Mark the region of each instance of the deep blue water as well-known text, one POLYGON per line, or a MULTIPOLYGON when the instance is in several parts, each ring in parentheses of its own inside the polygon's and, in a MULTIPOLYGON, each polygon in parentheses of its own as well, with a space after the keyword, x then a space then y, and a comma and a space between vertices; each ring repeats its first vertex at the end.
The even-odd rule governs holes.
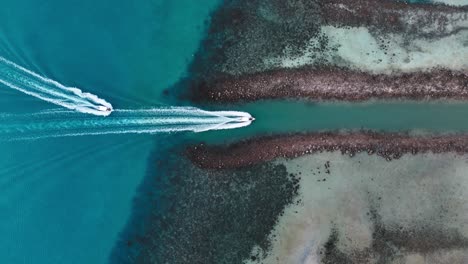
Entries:
MULTIPOLYGON (((75 86, 98 95, 111 102, 115 108, 135 108, 171 104, 161 92, 183 77, 187 66, 199 44, 209 12, 216 6, 217 0, 189 1, 152 0, 148 1, 72 0, 68 1, 2 0, 0 11, 0 55, 18 64, 69 86, 75 86)), ((0 235, 0 263, 106 263, 120 233, 126 225, 131 213, 132 200, 139 185, 148 171, 148 154, 159 155, 153 148, 155 141, 164 140, 164 137, 143 135, 114 135, 116 136, 79 137, 12 142, 0 142, 0 235)), ((57 107, 52 105, 0 86, 0 113, 28 113, 57 107)))

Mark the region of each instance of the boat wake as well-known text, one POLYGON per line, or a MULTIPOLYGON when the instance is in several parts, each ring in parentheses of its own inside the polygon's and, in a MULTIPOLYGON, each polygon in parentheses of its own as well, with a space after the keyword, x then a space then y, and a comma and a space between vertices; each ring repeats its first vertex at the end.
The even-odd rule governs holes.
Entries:
POLYGON ((0 56, 0 84, 4 85, 24 93, 69 109, 70 110, 52 110, 26 115, 0 114, 0 139, 7 140, 32 139, 51 137, 138 133, 161 133, 186 131, 201 132, 211 130, 231 129, 247 126, 254 120, 249 113, 234 111, 206 111, 193 107, 167 107, 151 109, 131 110, 114 110, 109 103, 95 95, 83 92, 77 88, 65 86, 53 80, 43 77, 0 56))
POLYGON ((211 130, 217 130, 238 128, 250 125, 254 119, 249 113, 234 111, 207 111, 192 107, 166 107, 162 108, 135 110, 114 110, 111 116, 104 118, 75 112, 66 110, 54 110, 25 115, 15 114, 6 114, 0 115, 0 139, 5 140, 17 140, 36 139, 53 137, 117 134, 126 134, 130 133, 141 134, 145 133, 150 134, 187 131, 200 132, 211 130))
POLYGON ((112 105, 94 94, 83 92, 79 88, 65 86, 56 81, 44 77, 20 66, 0 56, 0 83, 6 86, 48 102, 73 110, 83 113, 91 114, 101 116, 108 116, 113 110, 112 105))

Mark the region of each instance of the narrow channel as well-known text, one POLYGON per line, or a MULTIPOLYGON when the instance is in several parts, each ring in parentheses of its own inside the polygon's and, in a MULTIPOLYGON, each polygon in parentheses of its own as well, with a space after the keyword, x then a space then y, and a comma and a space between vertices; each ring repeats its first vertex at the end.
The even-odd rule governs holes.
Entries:
POLYGON ((222 106, 229 109, 248 112, 257 119, 249 126, 244 128, 226 131, 212 131, 204 133, 189 136, 210 143, 226 141, 232 141, 253 136, 302 132, 349 130, 365 129, 378 131, 393 132, 429 133, 434 134, 464 132, 468 131, 468 103, 461 101, 423 101, 419 102, 411 101, 376 101, 361 103, 317 103, 301 101, 262 101, 243 105, 222 106))

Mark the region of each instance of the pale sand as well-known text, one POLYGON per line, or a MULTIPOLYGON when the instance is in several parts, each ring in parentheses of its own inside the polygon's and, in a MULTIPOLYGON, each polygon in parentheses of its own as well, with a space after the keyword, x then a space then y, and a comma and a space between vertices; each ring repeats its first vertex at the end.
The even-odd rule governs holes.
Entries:
MULTIPOLYGON (((332 153, 325 153, 305 156, 287 161, 281 159, 274 162, 286 164, 288 172, 297 174, 301 177, 298 204, 288 206, 270 235, 273 246, 266 256, 255 261, 248 260, 244 263, 320 263, 324 251, 323 246, 329 239, 332 228, 336 228, 338 235, 337 249, 351 255, 355 252, 365 252, 373 243, 373 231, 375 226, 369 212, 374 209, 387 229, 398 228, 410 232, 419 228, 427 228, 437 230, 454 230, 462 237, 468 237, 468 168, 467 155, 443 154, 405 155, 401 159, 388 162, 378 157, 365 154, 359 154, 352 158, 336 152, 332 153), (330 160, 330 174, 325 173, 324 163, 330 160)), ((425 252, 403 251, 393 263, 468 263, 468 253, 466 245, 452 246, 441 238, 440 248, 429 250, 421 248, 425 252)), ((434 241, 420 241, 423 245, 427 242, 433 245, 434 241)), ((252 254, 261 253, 255 247, 252 254)), ((362 263, 374 263, 375 259, 370 261, 362 263)))
POLYGON ((468 5, 468 0, 432 0, 433 3, 439 3, 448 5, 457 6, 464 6, 468 5))
MULTIPOLYGON (((284 52, 284 56, 266 59, 264 62, 267 67, 296 68, 307 65, 313 65, 318 62, 326 61, 332 65, 346 68, 374 73, 381 73, 412 72, 428 70, 435 68, 441 68, 452 70, 468 71, 468 65, 468 30, 462 30, 456 33, 435 39, 415 38, 408 38, 407 34, 390 33, 386 34, 382 33, 374 34, 364 27, 344 27, 324 26, 320 29, 322 34, 328 37, 330 45, 336 50, 324 52, 317 48, 319 40, 315 38, 311 40, 309 46, 298 56, 289 54, 288 48, 284 52)), ((459 26, 468 27, 468 19, 461 21, 459 26)))

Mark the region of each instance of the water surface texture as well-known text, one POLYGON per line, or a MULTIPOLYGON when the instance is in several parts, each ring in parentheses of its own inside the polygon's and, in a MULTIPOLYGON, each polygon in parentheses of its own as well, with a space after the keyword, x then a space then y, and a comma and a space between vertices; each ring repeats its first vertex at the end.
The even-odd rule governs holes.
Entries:
MULTIPOLYGON (((39 1, 25 0, 15 1, 5 0, 0 2, 0 56, 37 73, 71 87, 78 87, 108 100, 116 108, 150 108, 169 104, 162 92, 183 76, 187 65, 198 46, 204 30, 204 23, 211 9, 215 7, 216 1, 135 1, 39 1)), ((0 263, 106 263, 113 247, 131 212, 131 201, 138 185, 146 174, 148 156, 153 146, 153 140, 165 140, 151 136, 110 135, 94 137, 76 137, 30 141, 0 142, 0 184, 2 192, 0 207, 2 214, 0 218, 0 263)), ((23 94, 4 86, 0 86, 0 113, 29 114, 59 107, 23 94)))
MULTIPOLYGON (((0 263, 71 263, 195 263, 270 263, 274 264, 319 263, 419 263, 468 263, 467 168, 467 154, 445 153, 407 154, 392 162, 360 152, 353 158, 336 151, 285 158, 278 154, 275 159, 231 168, 204 168, 191 159, 188 149, 219 144, 220 149, 230 143, 303 133, 371 130, 385 135, 389 132, 407 132, 411 135, 456 135, 468 133, 468 102, 460 100, 368 100, 356 102, 312 100, 272 97, 277 99, 225 102, 189 96, 195 89, 221 77, 241 79, 250 74, 288 70, 330 67, 368 74, 388 74, 395 77, 441 68, 466 76, 468 23, 467 0, 415 0, 401 1, 422 8, 439 4, 447 4, 426 23, 412 10, 395 13, 394 22, 402 17, 401 25, 388 24, 366 25, 370 21, 357 19, 355 26, 342 26, 339 18, 331 19, 313 9, 326 0, 177 0, 112 1, 108 0, 0 0, 0 200, 0 263)), ((363 10, 379 18, 377 10, 363 10)), ((240 88, 233 85, 220 92, 240 88)), ((274 144, 264 148, 279 149, 274 144)), ((337 0, 352 5, 353 1, 337 0)))

